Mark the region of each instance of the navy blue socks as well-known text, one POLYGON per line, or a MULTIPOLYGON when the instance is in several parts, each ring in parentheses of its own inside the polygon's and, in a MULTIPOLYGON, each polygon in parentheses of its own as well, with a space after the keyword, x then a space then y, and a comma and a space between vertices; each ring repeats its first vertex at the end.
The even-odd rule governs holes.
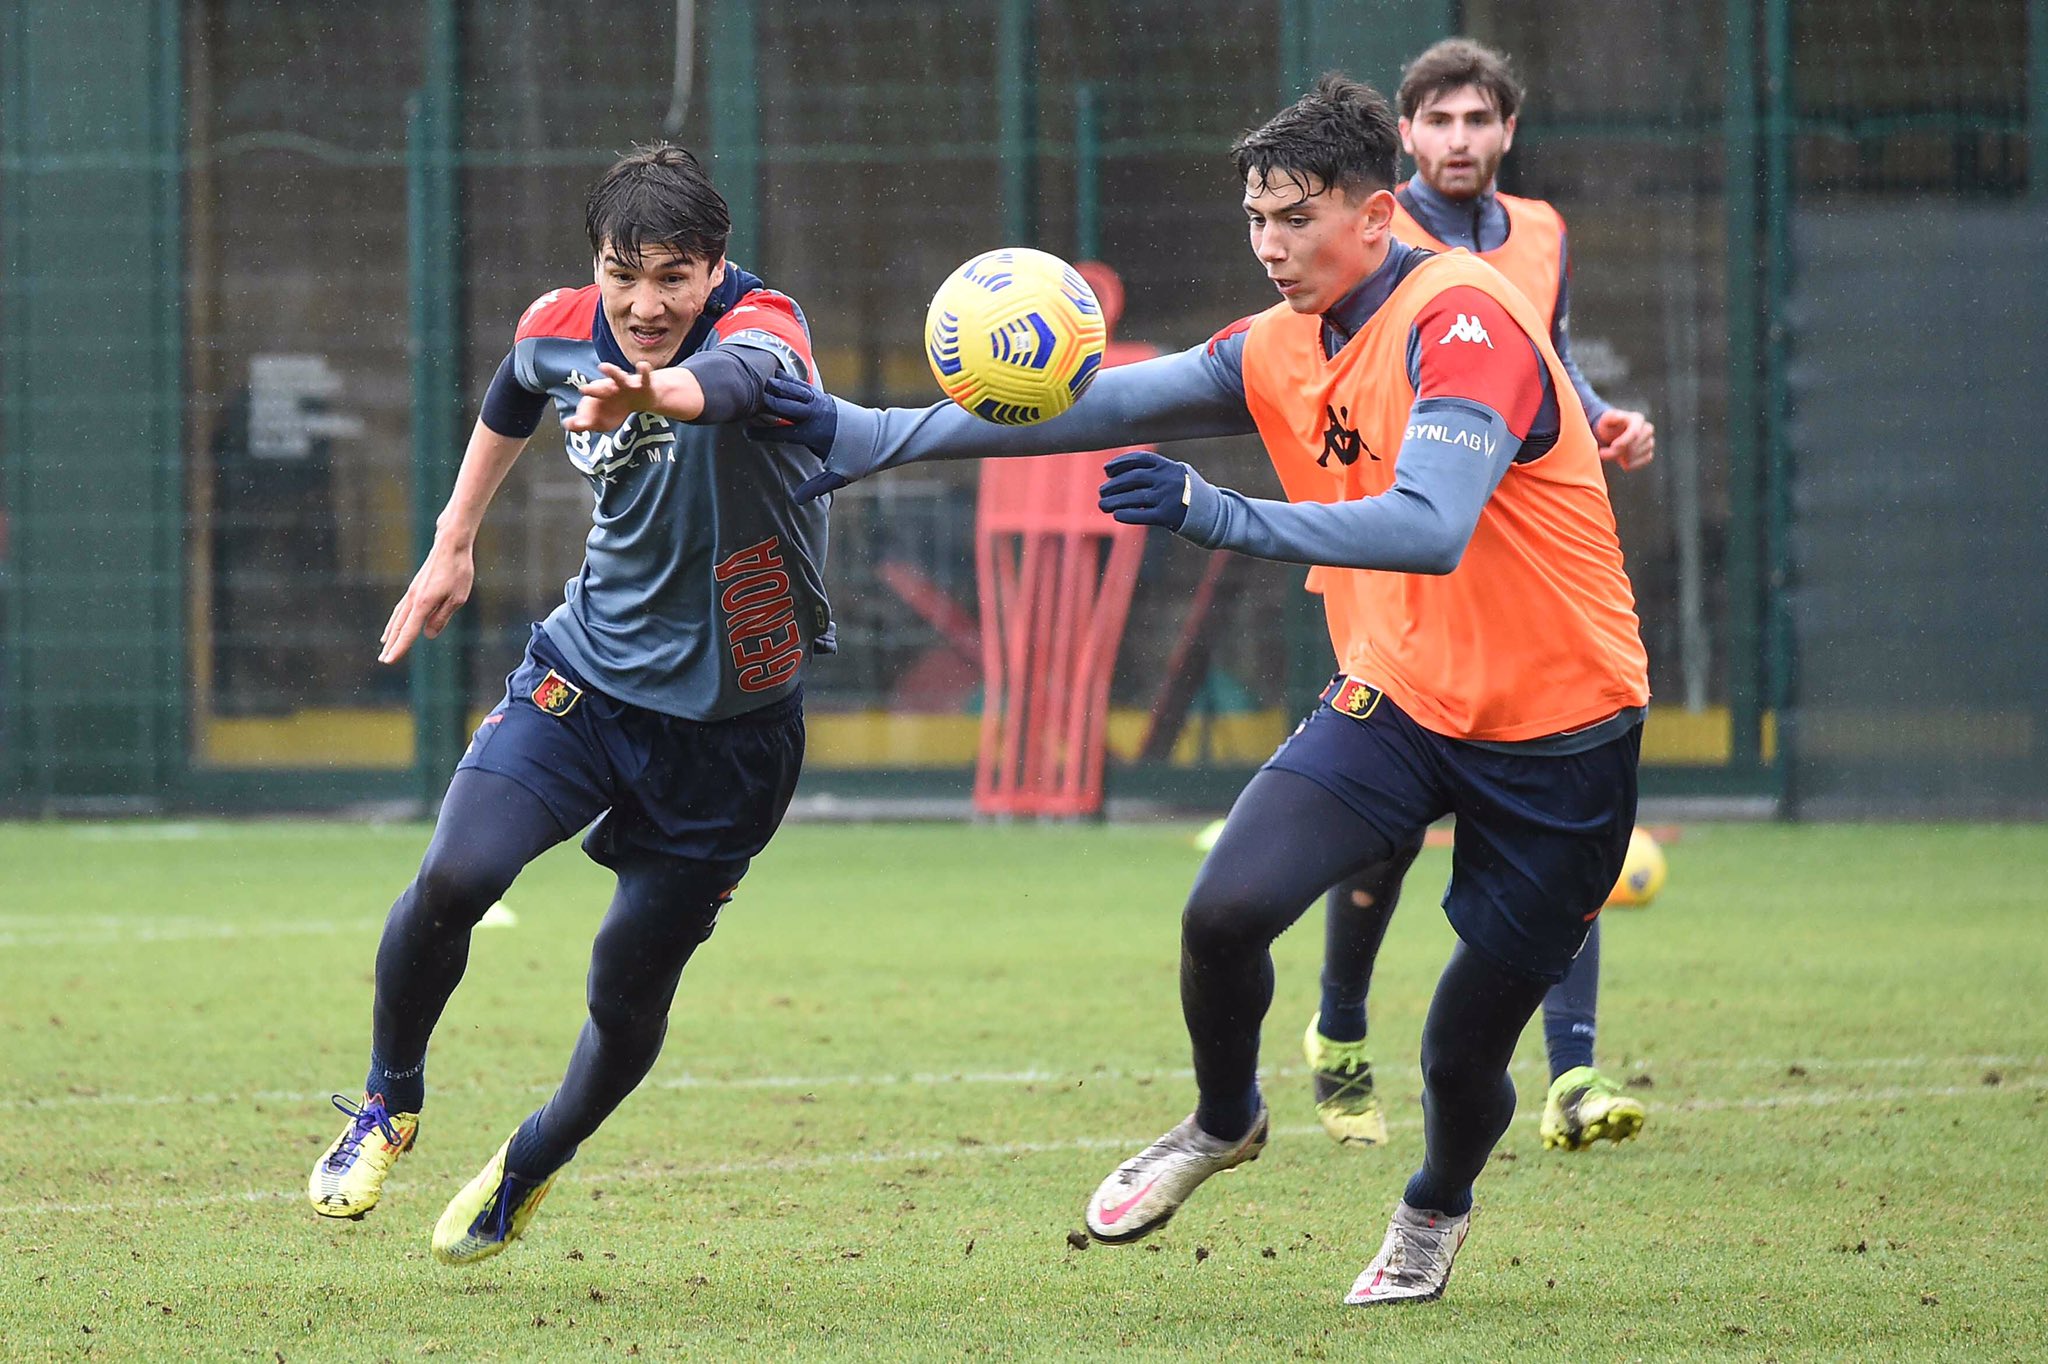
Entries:
POLYGON ((367 1095, 382 1095, 389 1113, 417 1113, 422 1109, 424 1098, 424 1059, 408 1067, 393 1069, 373 1055, 364 1088, 367 1095))
POLYGON ((1600 973, 1600 922, 1596 918, 1582 949, 1563 981, 1550 989, 1543 1003, 1544 1033, 1552 1081, 1573 1068, 1594 1065, 1597 999, 1600 973))
POLYGON ((1222 1099, 1205 1096, 1198 1102, 1194 1120, 1204 1133, 1223 1141, 1236 1142, 1248 1136, 1262 1104, 1261 1094, 1258 1085, 1254 1084, 1242 1092, 1222 1099))

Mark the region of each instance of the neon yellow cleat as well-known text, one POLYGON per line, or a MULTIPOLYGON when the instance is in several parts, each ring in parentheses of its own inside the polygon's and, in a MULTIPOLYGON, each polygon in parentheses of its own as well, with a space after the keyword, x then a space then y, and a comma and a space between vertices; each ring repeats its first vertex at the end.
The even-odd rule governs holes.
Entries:
POLYGON ((536 1185, 506 1174, 505 1165, 509 1148, 509 1137, 487 1164, 449 1203, 433 1231, 432 1248, 435 1259, 450 1265, 471 1265, 493 1256, 522 1235, 555 1179, 553 1175, 536 1185))
POLYGON ((1621 1142, 1634 1137, 1644 1125, 1646 1112, 1643 1104, 1592 1067, 1576 1067, 1559 1076, 1551 1085, 1539 1130, 1545 1149, 1583 1150, 1602 1140, 1621 1142))
POLYGON ((316 1213, 326 1217, 360 1219, 377 1205, 385 1179, 400 1155, 411 1149, 416 1139, 420 1116, 416 1113, 390 1114, 381 1095, 366 1095, 360 1106, 341 1095, 333 1095, 334 1106, 352 1119, 349 1126, 316 1162, 309 1177, 308 1196, 316 1213))
POLYGON ((1323 1036, 1318 1030, 1320 1014, 1312 1017, 1303 1038, 1304 1056, 1312 1073, 1317 1114, 1327 1134, 1343 1146, 1378 1146, 1388 1142, 1386 1121, 1375 1093, 1366 1040, 1339 1042, 1323 1036))

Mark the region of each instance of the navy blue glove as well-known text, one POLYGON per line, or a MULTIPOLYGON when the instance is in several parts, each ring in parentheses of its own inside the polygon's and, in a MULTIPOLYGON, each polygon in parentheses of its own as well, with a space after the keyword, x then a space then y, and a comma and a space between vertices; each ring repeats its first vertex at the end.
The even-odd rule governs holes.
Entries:
POLYGON ((822 390, 808 383, 792 378, 779 370, 766 380, 760 404, 758 419, 746 428, 746 437, 761 442, 802 444, 822 460, 828 457, 836 437, 837 409, 829 396, 822 390))
POLYGON ((1213 491, 1189 466, 1149 451, 1132 451, 1114 458, 1105 465, 1106 480, 1099 488, 1099 509, 1123 524, 1159 525, 1178 532, 1185 522, 1194 498, 1200 492, 1213 491))

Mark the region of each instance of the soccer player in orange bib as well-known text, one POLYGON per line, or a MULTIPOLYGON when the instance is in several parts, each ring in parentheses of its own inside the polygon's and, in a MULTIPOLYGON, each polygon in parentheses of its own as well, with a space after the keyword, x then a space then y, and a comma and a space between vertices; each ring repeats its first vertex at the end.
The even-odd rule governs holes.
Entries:
MULTIPOLYGON (((1397 98, 1403 147, 1415 160, 1416 175, 1395 189, 1394 235, 1402 242, 1441 253, 1464 247, 1494 266, 1534 304, 1594 429, 1602 459, 1629 471, 1654 458, 1655 430, 1643 414, 1604 402, 1572 360, 1568 326, 1570 264, 1564 220, 1549 203, 1497 192, 1497 170, 1512 144, 1523 92, 1505 56, 1469 40, 1452 37, 1429 47, 1407 66, 1397 98)), ((1386 1141, 1386 1123, 1374 1087, 1367 1043, 1367 1000, 1374 961, 1399 899, 1403 879, 1422 847, 1419 839, 1385 862, 1332 887, 1325 903, 1325 953, 1319 1008, 1302 1037, 1319 1119, 1333 1139, 1348 1146, 1370 1148, 1386 1141)), ((1598 920, 1565 978, 1545 997, 1542 1012, 1551 1079, 1539 1130, 1546 1149, 1583 1150, 1601 1140, 1624 1141, 1639 1132, 1647 1115, 1641 1101, 1595 1067, 1596 1010, 1600 970, 1600 932, 1598 920)), ((1319 592, 1324 569, 1310 570, 1308 588, 1319 592)))
POLYGON ((1470 1222, 1474 1182, 1515 1111, 1508 1059, 1547 989, 1564 976, 1618 874, 1634 819, 1647 666, 1592 428, 1537 307, 1477 255, 1407 247, 1393 237, 1398 136, 1393 110, 1370 88, 1333 74, 1232 149, 1252 250, 1282 301, 1190 350, 1103 372, 1069 412, 1034 427, 993 427, 946 403, 918 411, 862 409, 788 378, 770 378, 763 406, 825 461, 796 495, 815 497, 875 471, 923 459, 1029 454, 1256 431, 1290 500, 1257 500, 1211 485, 1189 466, 1143 450, 1109 461, 1100 506, 1122 521, 1165 526, 1199 545, 1328 568, 1323 593, 1340 672, 1318 706, 1245 787, 1195 881, 1182 917, 1181 988, 1198 1092, 1194 1113, 1108 1175, 1087 1203, 1086 1226, 1101 1242, 1132 1243, 1164 1224, 1203 1181, 1257 1157, 1270 1129, 1256 1074, 1260 1028, 1273 996, 1271 944, 1328 886, 1394 857, 1438 817, 1457 815, 1454 867, 1444 907, 1459 938, 1433 997, 1422 1037, 1425 1158, 1400 1198, 1385 1239, 1344 1300, 1362 1306, 1440 1297, 1470 1222))

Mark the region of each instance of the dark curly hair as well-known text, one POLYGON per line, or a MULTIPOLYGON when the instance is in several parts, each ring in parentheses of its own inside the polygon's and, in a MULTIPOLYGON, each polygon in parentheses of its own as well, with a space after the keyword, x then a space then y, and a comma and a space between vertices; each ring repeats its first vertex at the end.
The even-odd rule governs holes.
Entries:
POLYGON ((1523 89, 1504 54, 1465 38, 1449 38, 1432 45, 1406 66, 1396 100, 1402 118, 1412 118, 1431 99, 1468 86, 1476 88, 1489 98, 1503 121, 1516 115, 1523 99, 1523 89))

